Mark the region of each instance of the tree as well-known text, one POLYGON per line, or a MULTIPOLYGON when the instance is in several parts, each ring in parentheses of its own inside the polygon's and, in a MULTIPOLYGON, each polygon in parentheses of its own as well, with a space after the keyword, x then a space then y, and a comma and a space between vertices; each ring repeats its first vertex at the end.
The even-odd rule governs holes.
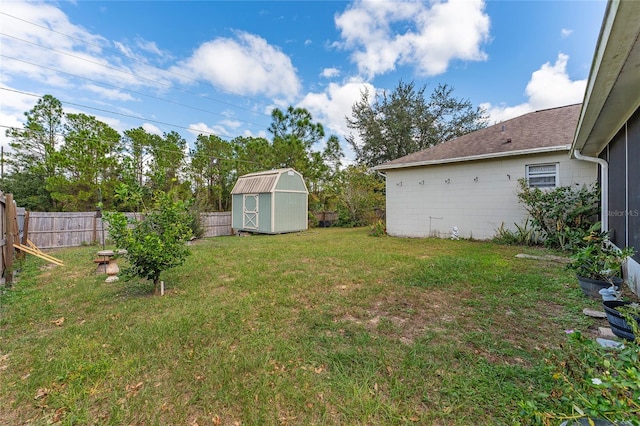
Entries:
POLYGON ((301 142, 306 150, 310 149, 313 144, 321 140, 324 136, 324 131, 323 126, 319 123, 313 123, 311 114, 305 108, 296 108, 289 106, 286 113, 277 108, 272 111, 272 122, 268 130, 273 136, 274 140, 279 139, 286 139, 290 137, 301 142))
POLYGON ((168 192, 174 188, 180 186, 180 179, 184 177, 182 174, 185 166, 184 161, 186 154, 187 141, 174 131, 168 133, 164 133, 163 137, 156 137, 151 139, 152 144, 149 151, 151 155, 149 166, 149 180, 148 184, 153 191, 161 191, 168 192))
POLYGON ((191 172, 199 206, 205 209, 216 209, 221 212, 230 208, 231 172, 233 165, 232 155, 233 151, 232 145, 218 136, 212 135, 207 136, 199 135, 196 140, 194 149, 191 153, 191 172))
POLYGON ((56 175, 57 169, 54 157, 62 132, 63 109, 60 101, 51 95, 44 95, 31 110, 25 113, 26 121, 23 129, 8 129, 6 135, 12 140, 9 144, 12 150, 8 155, 7 164, 11 167, 11 172, 3 184, 5 191, 12 192, 15 198, 20 205, 30 209, 47 211, 55 209, 55 203, 45 185, 46 179, 56 175))
POLYGON ((315 211, 322 210, 329 210, 335 208, 334 204, 336 191, 334 185, 338 178, 341 168, 341 161, 343 157, 343 153, 337 136, 333 135, 328 138, 325 148, 322 152, 315 151, 311 153, 311 160, 309 170, 305 176, 310 194, 309 195, 309 208, 315 211))
POLYGON ((231 142, 233 148, 235 163, 236 177, 250 173, 270 169, 275 167, 275 162, 273 150, 271 144, 267 139, 260 137, 236 137, 231 142))
POLYGON ((123 272, 126 279, 137 277, 153 281, 155 294, 158 294, 161 273, 168 269, 181 265, 190 253, 186 243, 192 235, 190 225, 192 219, 188 211, 188 204, 182 201, 175 201, 170 194, 158 192, 155 197, 155 202, 153 208, 145 211, 142 220, 130 223, 124 213, 105 213, 105 220, 109 227, 109 233, 118 248, 127 250, 125 256, 129 261, 129 265, 123 272))
POLYGON ((306 176, 308 170, 311 162, 311 149, 313 145, 324 137, 324 131, 323 126, 319 123, 314 123, 311 115, 306 109, 289 106, 286 113, 276 108, 272 112, 272 117, 273 121, 268 130, 273 136, 272 146, 274 154, 275 164, 274 166, 278 168, 291 167, 295 169, 306 176))
POLYGON ((344 226, 362 226, 372 224, 376 218, 374 209, 384 206, 385 201, 384 190, 384 182, 377 176, 369 171, 366 166, 360 165, 350 165, 339 175, 338 194, 337 192, 338 204, 339 222, 344 226))
POLYGON ((453 88, 447 85, 439 85, 430 95, 429 100, 425 99, 426 85, 419 89, 415 88, 414 83, 405 83, 401 81, 390 95, 385 92, 371 101, 368 89, 361 93, 361 99, 353 105, 351 118, 347 118, 347 126, 357 133, 352 133, 346 138, 356 154, 356 162, 371 167, 424 149, 484 127, 488 124, 483 109, 474 108, 468 100, 457 99, 453 97, 453 88))
POLYGON ((71 211, 83 211, 94 210, 101 198, 109 208, 113 198, 114 190, 119 178, 120 156, 121 149, 119 133, 105 123, 98 120, 94 117, 83 114, 67 114, 64 129, 64 144, 55 155, 56 160, 61 172, 47 178, 47 189, 51 191, 52 197, 60 203, 64 210, 71 211))

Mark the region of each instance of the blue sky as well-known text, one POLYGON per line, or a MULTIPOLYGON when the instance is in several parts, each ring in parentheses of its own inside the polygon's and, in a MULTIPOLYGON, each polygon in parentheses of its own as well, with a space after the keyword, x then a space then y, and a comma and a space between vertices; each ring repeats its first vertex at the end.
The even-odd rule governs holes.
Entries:
MULTIPOLYGON (((218 135, 228 140, 238 136, 266 136, 273 107, 299 106, 308 109, 329 135, 335 134, 343 141, 349 131, 344 120, 364 89, 374 92, 394 89, 400 80, 427 87, 427 94, 440 83, 453 86, 455 95, 487 110, 493 123, 536 110, 581 102, 606 4, 605 0, 577 1, 485 1, 481 0, 415 1, 90 1, 30 2, 3 0, 0 8, 0 141, 7 150, 6 127, 22 125, 25 113, 46 93, 61 99, 66 112, 82 112, 93 115, 120 131, 141 126, 154 133, 177 131, 191 144, 199 133, 218 135)), ((349 147, 342 143, 347 159, 354 157, 349 147)))

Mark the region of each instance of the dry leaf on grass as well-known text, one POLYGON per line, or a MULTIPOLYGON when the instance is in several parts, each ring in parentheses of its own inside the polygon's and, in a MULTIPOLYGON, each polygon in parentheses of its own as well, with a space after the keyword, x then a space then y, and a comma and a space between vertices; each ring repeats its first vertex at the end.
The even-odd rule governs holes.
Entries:
POLYGON ((36 400, 46 397, 49 393, 49 389, 43 388, 39 388, 36 393, 35 397, 33 398, 36 400))
POLYGON ((60 317, 59 319, 51 321, 51 323, 55 324, 56 326, 60 326, 64 323, 65 319, 64 317, 60 317))
POLYGON ((127 385, 125 389, 127 393, 126 395, 127 397, 128 398, 136 395, 142 387, 143 386, 143 382, 138 382, 137 384, 133 385, 127 385))
POLYGON ((51 419, 53 423, 57 423, 61 421, 64 413, 65 412, 65 408, 63 406, 55 411, 55 413, 52 419, 51 419))

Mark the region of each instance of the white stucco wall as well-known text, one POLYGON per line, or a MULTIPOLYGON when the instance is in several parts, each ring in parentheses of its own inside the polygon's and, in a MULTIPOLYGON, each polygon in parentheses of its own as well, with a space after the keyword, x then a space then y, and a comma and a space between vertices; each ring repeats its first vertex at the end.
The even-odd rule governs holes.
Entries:
POLYGON ((559 163, 559 185, 590 184, 597 180, 597 164, 570 159, 567 152, 563 152, 484 160, 391 170, 386 170, 386 224, 388 234, 394 236, 419 237, 436 236, 449 239, 453 227, 457 225, 461 238, 491 239, 503 222, 507 228, 515 230, 514 223, 523 224, 527 214, 517 198, 518 179, 525 177, 525 166, 529 164, 559 163))

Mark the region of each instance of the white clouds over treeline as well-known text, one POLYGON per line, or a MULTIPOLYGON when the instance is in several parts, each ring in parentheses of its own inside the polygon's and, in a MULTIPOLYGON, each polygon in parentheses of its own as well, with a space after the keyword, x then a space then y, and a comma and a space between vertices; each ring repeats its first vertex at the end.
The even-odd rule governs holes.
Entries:
MULTIPOLYGON (((131 126, 132 119, 110 120, 123 128, 142 126, 159 134, 158 122, 150 123, 152 117, 162 122, 178 124, 191 133, 201 131, 212 132, 224 137, 263 134, 265 129, 252 131, 240 117, 246 112, 233 110, 235 106, 265 114, 275 105, 285 107, 290 104, 307 108, 316 120, 324 125, 328 134, 348 135, 345 117, 350 116, 352 105, 358 101, 363 90, 373 93, 394 87, 376 87, 376 79, 402 68, 405 79, 443 77, 438 80, 447 84, 446 73, 454 63, 489 63, 492 59, 487 50, 492 38, 490 17, 484 0, 414 1, 356 1, 349 4, 331 3, 343 8, 334 15, 333 37, 330 41, 302 38, 304 46, 322 46, 337 59, 332 63, 320 64, 312 77, 300 75, 299 58, 286 46, 278 46, 265 34, 251 33, 241 28, 230 28, 223 36, 209 37, 182 51, 171 51, 158 40, 147 40, 141 36, 113 40, 75 23, 54 3, 12 1, 4 2, 0 22, 2 29, 2 66, 1 83, 3 87, 18 90, 3 92, 0 122, 13 127, 24 120, 23 114, 38 100, 18 92, 49 93, 64 93, 64 98, 79 103, 100 102, 106 109, 148 117, 131 126), (155 102, 156 111, 143 110, 144 94, 169 97, 172 90, 192 90, 193 86, 202 94, 223 93, 226 101, 218 118, 195 116, 189 122, 175 123, 176 105, 162 108, 160 102, 155 102), (29 81, 29 88, 19 84, 25 81, 29 81)), ((523 102, 514 105, 482 103, 494 123, 533 110, 581 102, 586 80, 572 81, 567 72, 568 56, 561 53, 532 72, 526 87, 513 89, 523 93, 523 102)), ((572 30, 562 29, 562 37, 571 37, 572 30)))

